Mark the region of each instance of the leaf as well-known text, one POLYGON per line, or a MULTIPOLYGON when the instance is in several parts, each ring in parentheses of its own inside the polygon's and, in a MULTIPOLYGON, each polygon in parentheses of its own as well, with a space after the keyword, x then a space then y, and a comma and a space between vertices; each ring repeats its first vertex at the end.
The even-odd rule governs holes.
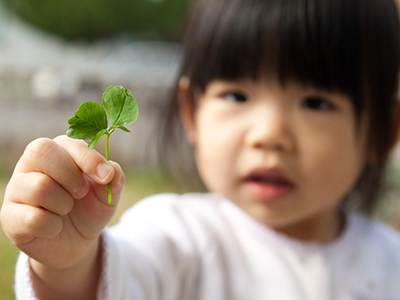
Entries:
POLYGON ((126 125, 135 122, 138 116, 138 107, 135 99, 129 90, 125 89, 121 86, 109 86, 103 94, 102 98, 102 102, 105 109, 110 120, 112 126, 117 127, 126 125))
POLYGON ((123 126, 119 126, 116 128, 118 128, 126 132, 130 133, 131 131, 127 128, 123 126))
POLYGON ((73 117, 68 120, 69 128, 66 134, 70 137, 76 139, 95 139, 98 132, 102 130, 107 129, 108 122, 106 113, 100 104, 94 102, 88 101, 90 102, 84 102, 78 109, 73 117))
MULTIPOLYGON (((104 108, 98 103, 89 101, 81 104, 73 117, 68 120, 69 126, 66 135, 75 139, 91 139, 88 148, 92 151, 102 136, 106 134, 106 146, 105 157, 109 161, 109 138, 113 131, 118 128, 126 132, 132 132, 123 125, 134 123, 138 116, 138 107, 135 99, 129 90, 125 89, 121 86, 109 86, 103 94, 102 101, 104 108), (107 113, 112 124, 108 128, 107 113)), ((111 183, 108 183, 108 204, 112 206, 112 192, 111 183)))
POLYGON ((101 137, 102 136, 107 132, 107 129, 106 129, 99 131, 96 135, 95 139, 92 139, 88 145, 89 150, 93 150, 94 148, 97 144, 101 137))

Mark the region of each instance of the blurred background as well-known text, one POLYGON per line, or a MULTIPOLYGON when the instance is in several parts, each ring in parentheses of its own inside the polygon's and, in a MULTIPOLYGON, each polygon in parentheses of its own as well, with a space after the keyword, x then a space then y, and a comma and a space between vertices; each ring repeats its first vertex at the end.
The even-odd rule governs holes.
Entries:
MULTIPOLYGON (((168 191, 175 191, 175 187, 162 175, 156 163, 155 142, 151 137, 157 129, 157 122, 163 112, 163 105, 175 80, 180 60, 180 40, 186 15, 190 5, 190 0, 90 0, 68 1, 38 0, 0 0, 0 182, 1 204, 7 182, 18 159, 29 142, 39 137, 53 137, 65 133, 68 128, 67 120, 71 117, 82 102, 89 101, 101 102, 101 95, 108 85, 121 85, 131 90, 138 102, 140 113, 136 123, 128 126, 132 133, 116 132, 111 136, 110 159, 118 160, 127 174, 127 184, 121 204, 112 223, 116 222, 121 212, 138 200, 150 194, 168 191)), ((0 300, 16 299, 13 293, 14 267, 18 252, 0 230, 0 300)), ((103 154, 104 142, 95 148, 103 154)))
MULTIPOLYGON (((0 193, 4 196, 4 189, 16 163, 28 143, 38 137, 53 137, 65 133, 68 128, 67 120, 72 116, 81 103, 89 100, 101 103, 101 95, 108 85, 121 85, 131 90, 138 102, 140 113, 136 123, 128 126, 132 133, 128 134, 116 131, 111 137, 110 156, 121 164, 127 174, 127 185, 120 205, 112 223, 116 222, 121 212, 143 197, 154 193, 181 190, 164 177, 157 165, 153 135, 157 128, 157 122, 163 112, 163 104, 168 96, 179 66, 181 51, 179 41, 191 0, 90 0, 68 1, 40 0, 0 0, 0 193)), ((14 267, 18 252, 0 230, 0 300, 14 300, 13 287, 14 267)), ((393 192, 378 216, 399 229, 398 172, 399 150, 395 151, 390 177, 393 192)), ((101 144, 96 148, 101 153, 103 148, 101 144)))
POLYGON ((178 43, 190 0, 88 0, 55 2, 50 0, 0 0, 0 125, 3 129, 0 133, 1 166, 5 172, 13 167, 25 145, 31 140, 40 136, 52 137, 65 133, 68 126, 67 119, 73 116, 80 103, 90 100, 100 102, 102 93, 107 86, 115 84, 130 89, 138 101, 140 110, 139 125, 131 126, 133 134, 129 136, 115 133, 113 137, 111 155, 119 158, 120 163, 129 167, 143 164, 142 153, 147 152, 145 138, 149 136, 149 131, 160 114, 161 104, 165 100, 174 81, 180 58, 180 47, 178 43))

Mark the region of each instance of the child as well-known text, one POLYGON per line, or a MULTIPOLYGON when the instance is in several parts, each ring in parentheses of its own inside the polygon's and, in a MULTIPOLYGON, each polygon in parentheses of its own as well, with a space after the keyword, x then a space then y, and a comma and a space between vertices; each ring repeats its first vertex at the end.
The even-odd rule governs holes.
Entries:
POLYGON ((29 145, 17 165, 7 188, 1 215, 2 225, 8 237, 22 252, 17 265, 16 290, 18 299, 157 299, 219 300, 223 299, 386 300, 400 299, 400 236, 392 229, 365 216, 375 211, 389 153, 396 140, 397 106, 396 98, 400 60, 399 24, 395 4, 390 0, 198 0, 194 7, 185 40, 183 63, 177 90, 179 101, 172 101, 168 125, 181 116, 188 139, 192 145, 199 174, 210 193, 177 195, 167 194, 153 196, 128 210, 117 226, 104 229, 116 208, 107 206, 107 183, 112 182, 115 201, 119 198, 125 179, 120 166, 89 150, 84 142, 61 137, 36 140, 29 145))

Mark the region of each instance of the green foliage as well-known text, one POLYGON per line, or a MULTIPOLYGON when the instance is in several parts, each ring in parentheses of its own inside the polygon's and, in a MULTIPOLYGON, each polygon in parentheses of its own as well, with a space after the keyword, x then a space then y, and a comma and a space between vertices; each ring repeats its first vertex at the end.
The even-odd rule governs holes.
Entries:
POLYGON ((133 123, 137 119, 138 113, 138 109, 135 98, 134 98, 129 90, 125 89, 121 86, 109 86, 104 93, 102 98, 102 102, 107 113, 113 126, 118 127, 122 127, 125 125, 133 123))
MULTIPOLYGON (((86 139, 91 140, 88 146, 92 151, 102 136, 106 134, 106 159, 109 160, 109 136, 118 128, 126 132, 131 132, 125 126, 136 121, 139 112, 136 100, 132 95, 130 91, 120 86, 109 86, 103 94, 102 101, 104 108, 98 103, 89 101, 81 104, 73 117, 68 120, 70 126, 66 133, 68 137, 76 139, 86 139), (112 124, 108 127, 107 114, 112 124)), ((112 205, 111 194, 111 184, 109 184, 109 205, 112 205)))
POLYGON ((95 102, 91 102, 89 101, 82 104, 78 109, 73 117, 68 120, 70 126, 67 132, 68 136, 75 139, 95 139, 98 132, 104 130, 102 129, 107 129, 108 125, 107 116, 102 106, 95 102))
POLYGON ((130 124, 136 121, 138 114, 138 107, 135 99, 129 90, 125 89, 121 86, 109 86, 103 94, 102 101, 104 108, 99 104, 95 102, 89 101, 82 103, 73 117, 68 120, 69 128, 66 134, 70 137, 76 139, 88 139, 92 140, 89 144, 89 149, 92 150, 103 135, 109 135, 117 128, 121 129, 126 132, 130 132, 124 125, 130 124), (110 119, 112 125, 108 127, 107 114, 110 119))
POLYGON ((2 0, 8 8, 27 21, 46 31, 62 36, 68 39, 83 39, 92 40, 121 33, 127 33, 145 39, 175 40, 179 37, 180 31, 191 1, 187 0, 81 0, 70 1, 49 0, 2 0))

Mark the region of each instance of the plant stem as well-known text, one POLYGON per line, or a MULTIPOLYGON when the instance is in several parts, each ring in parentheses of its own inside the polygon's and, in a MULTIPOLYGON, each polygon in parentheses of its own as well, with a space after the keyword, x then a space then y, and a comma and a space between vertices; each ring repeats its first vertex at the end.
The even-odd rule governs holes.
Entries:
MULTIPOLYGON (((106 142, 105 157, 107 160, 108 162, 109 160, 109 141, 110 133, 106 133, 106 142)), ((108 205, 112 205, 112 190, 111 183, 112 182, 108 183, 108 205)))

